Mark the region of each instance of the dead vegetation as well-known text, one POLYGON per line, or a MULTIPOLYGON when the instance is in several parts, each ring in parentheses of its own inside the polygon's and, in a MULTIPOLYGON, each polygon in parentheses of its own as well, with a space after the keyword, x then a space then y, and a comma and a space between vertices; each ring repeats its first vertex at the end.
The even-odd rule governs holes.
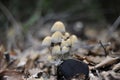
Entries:
MULTIPOLYGON (((120 32, 117 30, 113 30, 109 33, 108 29, 103 30, 98 32, 96 30, 89 28, 85 30, 84 31, 84 36, 88 38, 87 40, 83 40, 79 37, 78 39, 77 36, 65 31, 64 24, 60 22, 57 23, 59 24, 55 23, 51 29, 52 34, 48 35, 43 41, 35 38, 30 34, 28 36, 28 40, 30 40, 23 45, 27 45, 28 46, 24 49, 16 45, 17 47, 15 47, 7 49, 1 42, 0 45, 0 80, 56 80, 57 78, 57 66, 59 66, 63 61, 61 60, 66 59, 76 59, 88 64, 89 68, 89 79, 92 80, 120 80, 120 32), (62 26, 62 28, 60 27, 56 27, 58 26, 62 26)), ((70 80, 83 80, 81 76, 77 77, 77 78, 73 76, 74 77, 70 80)), ((16 41, 14 41, 13 40, 11 44, 13 47, 14 42, 15 42, 15 44, 20 43, 16 41)), ((12 30, 11 34, 10 36, 14 34, 12 34, 12 30)), ((12 40, 11 37, 10 41, 12 40)), ((14 39, 15 40, 15 36, 14 39)))

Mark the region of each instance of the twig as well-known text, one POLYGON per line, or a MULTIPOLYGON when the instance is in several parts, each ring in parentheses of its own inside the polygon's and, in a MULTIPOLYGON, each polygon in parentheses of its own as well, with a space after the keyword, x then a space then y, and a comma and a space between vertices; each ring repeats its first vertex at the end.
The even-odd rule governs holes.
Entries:
POLYGON ((105 47, 104 46, 100 40, 99 42, 100 44, 103 49, 104 49, 105 55, 106 57, 108 54, 108 52, 107 52, 105 47))

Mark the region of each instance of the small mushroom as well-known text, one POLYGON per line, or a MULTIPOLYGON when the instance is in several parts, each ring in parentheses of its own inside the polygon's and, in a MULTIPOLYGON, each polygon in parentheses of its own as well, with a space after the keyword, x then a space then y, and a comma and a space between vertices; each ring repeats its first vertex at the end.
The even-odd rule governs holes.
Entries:
POLYGON ((71 46, 71 39, 67 39, 66 42, 67 46, 71 46))
POLYGON ((70 37, 72 44, 73 45, 79 42, 77 36, 75 35, 73 35, 70 37))
POLYGON ((70 35, 70 33, 66 32, 65 31, 65 36, 68 38, 70 35))
POLYGON ((62 52, 61 50, 62 54, 68 53, 66 52, 69 52, 69 48, 65 46, 63 47, 62 48, 62 52))
POLYGON ((79 46, 79 41, 76 35, 72 35, 70 38, 71 42, 72 51, 77 49, 79 46))
POLYGON ((60 31, 56 31, 52 36, 51 39, 52 43, 60 43, 62 40, 62 36, 63 36, 61 32, 60 31))
POLYGON ((66 32, 65 31, 63 38, 65 40, 70 37, 70 33, 66 32))
POLYGON ((52 37, 48 36, 47 37, 46 36, 42 42, 42 46, 49 47, 51 44, 51 38, 52 37))
POLYGON ((61 54, 60 46, 58 45, 57 45, 53 47, 52 50, 52 54, 61 54))
POLYGON ((60 31, 61 32, 65 32, 65 28, 64 24, 60 21, 56 21, 58 22, 54 22, 56 23, 52 26, 51 31, 52 32, 60 31))
POLYGON ((67 46, 67 42, 63 40, 62 39, 61 46, 62 47, 67 46))

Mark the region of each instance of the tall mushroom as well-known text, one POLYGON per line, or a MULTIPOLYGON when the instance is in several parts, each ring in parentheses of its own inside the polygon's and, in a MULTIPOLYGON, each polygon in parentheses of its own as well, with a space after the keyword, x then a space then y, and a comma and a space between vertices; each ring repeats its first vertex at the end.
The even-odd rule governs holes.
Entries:
POLYGON ((52 26, 51 31, 52 32, 60 31, 61 32, 65 32, 65 28, 64 24, 60 21, 56 21, 58 22, 54 22, 56 23, 52 26))

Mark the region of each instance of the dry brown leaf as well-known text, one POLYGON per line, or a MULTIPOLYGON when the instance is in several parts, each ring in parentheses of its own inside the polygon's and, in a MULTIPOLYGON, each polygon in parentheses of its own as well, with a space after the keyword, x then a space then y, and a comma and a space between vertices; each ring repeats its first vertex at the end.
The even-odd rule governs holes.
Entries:
POLYGON ((120 70, 120 63, 119 63, 115 65, 112 70, 115 71, 116 71, 120 70))
POLYGON ((23 76, 20 72, 8 70, 0 72, 0 80, 23 80, 23 76))
POLYGON ((120 60, 120 58, 119 57, 113 58, 109 56, 107 56, 106 59, 105 59, 100 63, 95 66, 95 68, 103 68, 107 66, 111 65, 115 63, 119 60, 120 60))
POLYGON ((95 56, 86 56, 86 58, 85 58, 88 62, 96 64, 100 63, 101 61, 105 59, 105 57, 95 56))

